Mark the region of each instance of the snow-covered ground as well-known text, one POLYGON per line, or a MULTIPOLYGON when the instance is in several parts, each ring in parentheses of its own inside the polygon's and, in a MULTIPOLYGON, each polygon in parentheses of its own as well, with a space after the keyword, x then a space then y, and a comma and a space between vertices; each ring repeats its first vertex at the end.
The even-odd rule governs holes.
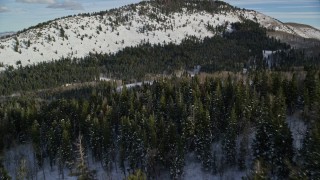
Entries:
POLYGON ((292 133, 293 141, 293 146, 294 146, 296 150, 300 150, 302 147, 304 138, 306 134, 307 128, 307 126, 303 120, 293 115, 291 116, 287 116, 287 122, 290 129, 292 133))
POLYGON ((286 23, 285 25, 291 29, 298 35, 304 38, 311 38, 320 40, 319 39, 320 35, 320 31, 318 29, 305 25, 293 23, 286 23))
MULTIPOLYGON (((19 168, 24 166, 27 178, 28 179, 34 179, 53 180, 60 179, 71 180, 75 180, 78 178, 71 175, 69 168, 64 168, 62 174, 57 165, 51 167, 47 159, 42 168, 38 168, 35 158, 33 149, 31 144, 23 144, 25 145, 20 145, 16 147, 12 148, 5 153, 4 160, 4 166, 10 175, 13 179, 17 179, 19 168)), ((125 177, 122 173, 119 168, 115 168, 110 172, 105 171, 102 166, 100 162, 93 162, 93 158, 87 158, 87 160, 90 170, 96 170, 96 176, 99 180, 114 179, 122 179, 125 177)))
MULTIPOLYGON (((27 178, 30 179, 57 180, 55 179, 75 180, 78 178, 70 175, 70 171, 67 167, 63 169, 63 175, 59 170, 58 166, 54 166, 50 167, 48 160, 45 161, 43 168, 37 168, 32 146, 33 145, 28 144, 20 145, 10 150, 5 153, 4 164, 5 168, 13 179, 17 179, 19 168, 24 162, 26 169, 27 178)), ((200 180, 231 179, 240 180, 242 176, 246 176, 246 171, 239 171, 236 167, 228 169, 222 173, 212 174, 212 173, 203 171, 201 167, 201 163, 197 159, 194 153, 188 153, 185 160, 186 166, 185 164, 184 170, 183 179, 188 180, 200 180)), ((124 179, 125 177, 123 173, 120 169, 120 167, 115 167, 109 172, 104 170, 100 162, 93 162, 92 158, 88 156, 87 160, 90 170, 96 170, 96 178, 99 180, 115 180, 124 179)), ((165 171, 160 173, 159 179, 170 179, 169 172, 165 171)), ((222 156, 219 153, 218 156, 222 156)))
POLYGON ((117 87, 116 90, 117 92, 121 92, 124 87, 126 87, 128 89, 135 87, 138 87, 144 85, 152 85, 153 83, 153 81, 145 81, 143 82, 139 82, 133 83, 122 85, 117 87))
MULTIPOLYGON (((40 27, 31 29, 24 32, 5 39, 0 40, 0 61, 4 66, 11 65, 15 67, 18 63, 23 66, 31 64, 59 59, 62 57, 83 57, 91 53, 114 53, 126 47, 136 46, 142 43, 161 44, 172 42, 178 44, 188 36, 194 36, 202 39, 205 37, 211 37, 215 34, 207 28, 208 25, 215 27, 241 21, 244 18, 250 19, 259 23, 266 28, 293 34, 301 34, 294 27, 288 26, 270 17, 255 11, 243 10, 226 11, 222 10, 217 13, 210 13, 203 11, 197 11, 191 12, 184 9, 181 13, 162 14, 160 10, 147 3, 146 5, 135 5, 135 10, 129 6, 122 7, 114 11, 110 11, 104 15, 80 16, 75 16, 54 20, 40 27)), ((314 32, 310 34, 310 37, 320 39, 320 31, 313 30, 314 32)), ((309 33, 304 33, 303 36, 308 38, 309 33)), ((226 31, 232 31, 228 25, 226 31)))

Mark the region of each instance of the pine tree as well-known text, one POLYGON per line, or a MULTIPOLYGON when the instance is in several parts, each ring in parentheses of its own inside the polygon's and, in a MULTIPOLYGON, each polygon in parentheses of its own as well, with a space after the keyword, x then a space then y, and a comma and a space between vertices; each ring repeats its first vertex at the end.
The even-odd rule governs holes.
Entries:
POLYGON ((141 168, 144 166, 143 162, 143 158, 145 155, 145 145, 143 140, 143 136, 144 132, 143 131, 138 125, 136 121, 130 121, 130 125, 129 126, 130 130, 129 132, 130 136, 128 140, 129 143, 128 159, 130 166, 131 170, 133 170, 137 168, 141 168))
POLYGON ((271 124, 267 121, 262 123, 258 126, 258 128, 252 145, 253 147, 253 154, 256 160, 257 159, 261 159, 266 162, 269 163, 273 162, 272 161, 273 151, 273 129, 271 124))
POLYGON ((273 125, 271 120, 272 114, 271 107, 270 107, 268 102, 266 103, 265 104, 263 100, 262 102, 259 107, 260 107, 259 111, 261 111, 261 112, 257 118, 259 119, 257 130, 252 146, 254 158, 257 160, 261 160, 265 163, 267 164, 271 164, 272 162, 274 150, 274 134, 275 134, 273 125))
POLYGON ((130 133, 129 118, 125 117, 122 117, 121 120, 120 139, 119 137, 119 162, 120 168, 124 174, 125 176, 126 174, 125 160, 127 159, 129 146, 130 142, 130 133))
MULTIPOLYGON (((104 167, 108 169, 111 167, 112 158, 112 153, 114 149, 113 146, 114 148, 112 141, 112 134, 109 119, 105 118, 103 119, 102 132, 102 163, 104 167)), ((106 115, 109 116, 111 115, 106 115)))
POLYGON ((61 147, 60 147, 62 155, 61 159, 63 164, 67 164, 65 165, 69 168, 71 168, 72 164, 72 146, 71 139, 70 130, 69 130, 71 125, 69 120, 67 121, 62 120, 61 122, 62 124, 62 132, 61 147))
POLYGON ((289 173, 288 163, 292 163, 293 153, 293 141, 290 129, 289 129, 287 124, 285 123, 282 125, 284 126, 279 129, 274 141, 275 153, 275 162, 277 166, 278 166, 276 170, 279 177, 287 177, 289 173))
POLYGON ((282 92, 281 88, 277 95, 277 97, 273 105, 273 127, 275 128, 274 145, 274 161, 276 168, 276 172, 279 177, 283 178, 287 177, 289 173, 288 164, 288 163, 292 163, 292 159, 294 155, 293 150, 293 140, 292 135, 287 123, 286 122, 286 107, 284 98, 282 92))
POLYGON ((31 135, 32 139, 33 147, 35 154, 35 156, 37 160, 37 164, 40 168, 42 165, 43 159, 42 155, 42 151, 40 145, 41 141, 40 143, 40 126, 38 122, 38 121, 35 120, 32 125, 31 130, 31 135))
POLYGON ((189 110, 190 114, 183 122, 182 125, 182 132, 183 138, 185 142, 185 149, 188 150, 192 150, 194 149, 194 145, 195 129, 195 113, 194 106, 190 106, 189 110))
POLYGON ((319 149, 320 147, 320 130, 319 126, 316 126, 307 131, 302 150, 301 151, 303 161, 302 166, 303 164, 303 169, 306 175, 311 179, 316 179, 320 178, 320 165, 319 167, 320 159, 319 149))
POLYGON ((86 157, 85 150, 83 146, 82 137, 83 136, 79 135, 77 145, 76 143, 77 149, 77 156, 75 166, 76 164, 76 168, 74 173, 72 173, 73 176, 77 176, 78 178, 78 180, 94 180, 95 178, 95 171, 90 170, 86 162, 86 157))
POLYGON ((229 122, 226 133, 225 132, 224 138, 222 143, 223 153, 225 157, 227 165, 234 165, 236 161, 236 116, 234 107, 233 107, 230 113, 229 122))
POLYGON ((195 116, 196 120, 195 127, 196 125, 195 131, 196 129, 195 138, 195 150, 197 154, 198 157, 202 163, 202 165, 205 170, 209 170, 211 168, 212 164, 211 144, 212 140, 212 135, 210 125, 210 119, 209 112, 203 108, 203 107, 200 101, 196 101, 195 105, 196 109, 196 114, 195 116))
POLYGON ((245 138, 242 138, 241 142, 240 143, 239 153, 238 160, 238 164, 239 170, 243 170, 246 169, 246 163, 247 151, 246 147, 245 138))
POLYGON ((65 32, 63 28, 61 26, 60 31, 60 37, 64 38, 65 36, 65 32))
POLYGON ((102 152, 102 147, 103 143, 102 141, 103 139, 101 129, 101 125, 98 119, 99 118, 93 118, 92 122, 90 124, 92 125, 88 128, 90 128, 90 142, 93 154, 96 160, 101 160, 102 152))
POLYGON ((157 138, 156 127, 156 123, 154 115, 150 115, 150 116, 147 123, 148 129, 148 144, 149 148, 153 149, 157 147, 157 138))
POLYGON ((52 122, 51 126, 47 135, 48 137, 48 144, 47 151, 49 158, 50 166, 52 167, 55 163, 57 153, 59 148, 56 147, 60 147, 59 146, 58 142, 60 141, 58 135, 58 131, 61 130, 57 128, 59 128, 56 121, 52 122))
POLYGON ((297 79, 296 74, 293 74, 292 79, 289 84, 289 86, 287 90, 286 100, 286 104, 287 104, 291 112, 292 113, 293 113, 296 107, 298 98, 298 83, 297 79))
POLYGON ((317 89, 317 81, 315 76, 315 72, 311 70, 307 71, 307 74, 305 80, 305 84, 304 88, 305 87, 307 92, 309 96, 309 104, 305 104, 310 108, 311 108, 311 105, 318 100, 319 96, 318 98, 317 89))
POLYGON ((215 92, 212 99, 212 103, 210 111, 211 123, 212 132, 220 133, 224 132, 224 130, 226 127, 224 122, 225 120, 223 117, 223 109, 224 107, 222 95, 220 81, 219 81, 216 88, 215 92))
POLYGON ((184 162, 185 161, 184 156, 184 151, 183 144, 180 138, 177 143, 174 148, 174 149, 171 150, 171 153, 173 153, 173 159, 171 161, 170 168, 170 172, 172 179, 180 179, 182 174, 183 174, 184 162))

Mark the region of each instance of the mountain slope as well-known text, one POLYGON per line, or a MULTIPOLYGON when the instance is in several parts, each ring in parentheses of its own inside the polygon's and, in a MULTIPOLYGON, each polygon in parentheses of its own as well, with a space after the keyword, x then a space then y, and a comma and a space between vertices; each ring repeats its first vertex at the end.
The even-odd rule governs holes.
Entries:
MULTIPOLYGON (((148 42, 152 44, 162 44, 171 42, 178 45, 182 40, 188 36, 194 36, 201 39, 205 37, 211 37, 225 29, 228 31, 232 31, 230 23, 240 22, 245 19, 249 19, 257 22, 268 29, 279 31, 291 34, 301 34, 299 28, 289 25, 284 24, 270 17, 255 11, 243 10, 235 8, 223 2, 216 1, 211 3, 212 8, 208 10, 195 7, 190 9, 187 3, 175 11, 164 11, 161 6, 154 2, 142 2, 138 4, 130 5, 104 12, 97 13, 92 15, 85 14, 63 18, 40 24, 32 28, 0 41, 0 63, 4 66, 28 65, 45 61, 56 60, 65 57, 75 58, 87 56, 90 53, 114 53, 126 47, 134 46, 148 42)), ((312 33, 309 38, 316 38, 320 39, 320 34, 312 33)), ((310 34, 306 33, 303 37, 308 38, 310 34)))
POLYGON ((319 39, 320 33, 320 31, 317 29, 311 26, 302 24, 294 23, 285 23, 285 25, 291 29, 298 35, 304 38, 308 38, 319 39))

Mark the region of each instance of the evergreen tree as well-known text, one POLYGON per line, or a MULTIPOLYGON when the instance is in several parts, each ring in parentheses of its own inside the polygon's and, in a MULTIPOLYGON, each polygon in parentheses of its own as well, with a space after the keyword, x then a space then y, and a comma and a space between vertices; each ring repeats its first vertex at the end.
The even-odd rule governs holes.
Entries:
POLYGON ((289 172, 288 163, 292 163, 292 159, 294 155, 293 150, 293 140, 292 135, 287 123, 286 122, 286 108, 285 101, 281 90, 279 92, 273 106, 273 117, 274 115, 273 121, 275 130, 274 145, 274 161, 276 168, 276 172, 279 177, 284 178, 288 176, 289 172))
POLYGON ((195 105, 196 109, 196 120, 195 127, 196 125, 195 131, 196 129, 195 138, 195 150, 199 159, 201 160, 203 168, 208 171, 211 167, 212 165, 211 142, 212 144, 212 134, 210 126, 210 119, 209 112, 205 110, 200 102, 201 101, 196 101, 195 105))
POLYGON ((310 108, 311 108, 311 105, 318 100, 317 87, 317 83, 315 75, 315 72, 311 70, 310 70, 306 72, 308 73, 307 74, 305 80, 305 87, 309 97, 309 104, 305 104, 310 108))
POLYGON ((61 148, 61 152, 62 158, 61 156, 62 163, 66 165, 69 168, 71 168, 72 164, 72 144, 71 140, 70 129, 69 131, 71 124, 70 126, 70 121, 65 121, 63 120, 61 121, 62 125, 62 136, 60 150, 61 148))
POLYGON ((76 166, 75 172, 71 175, 76 176, 77 176, 78 180, 91 180, 95 179, 95 171, 89 170, 89 168, 86 162, 86 157, 85 150, 83 146, 82 137, 83 136, 79 135, 77 144, 77 154, 75 166, 76 166))
POLYGON ((291 81, 290 80, 289 85, 286 92, 286 104, 289 108, 289 111, 290 109, 291 113, 293 113, 296 107, 298 98, 298 81, 296 75, 297 74, 293 74, 291 81))
POLYGON ((61 26, 60 31, 60 37, 64 38, 65 36, 65 32, 63 28, 61 26))
POLYGON ((230 113, 229 122, 229 126, 228 124, 227 130, 224 136, 223 143, 222 141, 223 145, 222 147, 223 149, 223 153, 225 157, 227 164, 232 165, 234 165, 236 161, 236 116, 234 107, 233 107, 230 113))
POLYGON ((38 122, 38 121, 35 120, 32 125, 31 130, 31 134, 33 146, 34 152, 35 152, 35 156, 37 160, 37 164, 40 168, 42 166, 43 160, 42 154, 42 150, 40 146, 41 142, 40 137, 40 126, 38 122))
MULTIPOLYGON (((102 154, 102 163, 105 168, 109 168, 111 167, 111 163, 113 159, 112 154, 112 153, 114 150, 112 140, 112 132, 110 124, 109 119, 105 118, 103 120, 103 124, 101 128, 102 134, 102 149, 103 147, 102 154)), ((108 116, 110 116, 109 114, 108 116)))
POLYGON ((49 158, 50 166, 52 167, 55 163, 57 153, 59 148, 56 147, 60 147, 59 146, 58 142, 60 141, 58 135, 58 131, 60 131, 59 127, 58 126, 56 121, 52 122, 51 126, 47 135, 48 137, 48 144, 47 151, 49 158))
POLYGON ((157 147, 157 138, 156 127, 156 123, 154 115, 150 115, 150 116, 147 123, 148 129, 148 145, 150 149, 153 149, 157 147))
POLYGON ((303 163, 302 163, 305 174, 311 179, 316 179, 320 178, 320 165, 319 167, 320 157, 319 151, 320 145, 320 130, 319 126, 316 126, 307 131, 302 150, 301 151, 303 163))
MULTIPOLYGON (((266 164, 272 164, 273 160, 274 152, 274 138, 275 134, 274 129, 272 122, 272 112, 269 105, 266 105, 263 101, 262 103, 259 110, 262 112, 259 116, 259 121, 256 134, 254 140, 252 144, 253 154, 255 159, 258 160, 262 161, 266 164)), ((267 104, 269 104, 268 101, 267 104)))
POLYGON ((185 142, 185 146, 186 150, 193 150, 195 145, 194 146, 195 133, 196 129, 195 124, 195 108, 192 104, 189 109, 190 114, 182 124, 182 132, 183 138, 185 142))
POLYGON ((211 124, 212 132, 217 132, 221 133, 224 131, 225 127, 224 123, 225 119, 223 117, 223 110, 224 106, 222 96, 220 81, 219 80, 212 100, 212 106, 210 110, 211 124))
POLYGON ((240 143, 239 153, 238 160, 238 164, 239 170, 243 170, 246 169, 246 163, 247 151, 245 143, 245 138, 242 138, 242 139, 240 143))
POLYGON ((179 139, 173 150, 171 150, 171 153, 173 153, 173 159, 171 161, 170 168, 169 168, 172 179, 180 179, 183 173, 183 169, 185 164, 184 151, 183 145, 181 140, 179 137, 179 139))
POLYGON ((101 160, 102 153, 103 139, 102 131, 100 122, 99 122, 98 118, 93 118, 92 122, 89 124, 91 124, 90 129, 90 142, 92 149, 93 154, 96 160, 101 160))

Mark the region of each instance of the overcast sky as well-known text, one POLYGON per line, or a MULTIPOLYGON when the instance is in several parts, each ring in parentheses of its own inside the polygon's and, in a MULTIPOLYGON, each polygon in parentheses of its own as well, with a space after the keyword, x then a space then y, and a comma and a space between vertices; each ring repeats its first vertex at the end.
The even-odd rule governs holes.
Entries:
MULTIPOLYGON (((121 6, 128 4, 139 2, 141 0, 0 0, 0 32, 13 31, 17 31, 42 22, 64 16, 87 12, 95 12, 121 6)), ((276 18, 284 22, 295 22, 308 24, 320 29, 320 0, 224 0, 227 2, 238 7, 256 10, 276 18)))

